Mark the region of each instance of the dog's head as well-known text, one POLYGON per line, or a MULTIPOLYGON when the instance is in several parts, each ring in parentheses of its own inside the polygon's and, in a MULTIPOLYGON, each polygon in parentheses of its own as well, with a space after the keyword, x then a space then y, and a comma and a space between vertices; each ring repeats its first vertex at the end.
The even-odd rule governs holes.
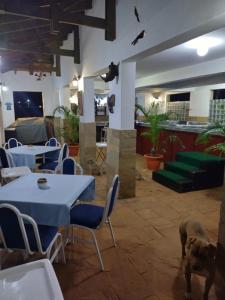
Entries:
POLYGON ((187 241, 187 257, 191 270, 191 272, 196 273, 200 275, 208 276, 211 271, 214 267, 215 263, 216 247, 212 244, 205 240, 194 237, 189 237, 187 241))

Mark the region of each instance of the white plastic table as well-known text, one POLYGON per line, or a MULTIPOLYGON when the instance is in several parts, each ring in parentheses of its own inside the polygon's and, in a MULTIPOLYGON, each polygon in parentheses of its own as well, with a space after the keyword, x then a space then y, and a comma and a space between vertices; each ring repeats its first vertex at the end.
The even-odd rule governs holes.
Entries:
POLYGON ((23 166, 27 166, 32 169, 34 169, 36 165, 36 156, 41 155, 45 155, 46 153, 58 151, 60 150, 60 147, 40 146, 35 146, 23 145, 23 146, 7 149, 7 152, 9 152, 13 158, 16 167, 23 166))
POLYGON ((20 177, 13 181, 5 185, 0 188, 0 203, 8 203, 15 206, 23 213, 30 215, 39 225, 61 226, 70 224, 70 209, 75 203, 77 199, 82 200, 91 200, 95 198, 95 180, 94 176, 76 175, 48 174, 36 173, 30 173, 30 174, 20 177), (37 184, 37 179, 44 177, 47 179, 48 188, 44 190, 40 189, 37 184))
POLYGON ((1 170, 1 176, 4 178, 9 178, 23 176, 28 174, 32 172, 31 171, 28 167, 24 166, 20 167, 4 168, 1 170))
POLYGON ((3 300, 43 300, 62 300, 64 299, 56 276, 53 268, 49 260, 45 259, 29 263, 28 263, 11 268, 0 271, 0 299, 3 300))

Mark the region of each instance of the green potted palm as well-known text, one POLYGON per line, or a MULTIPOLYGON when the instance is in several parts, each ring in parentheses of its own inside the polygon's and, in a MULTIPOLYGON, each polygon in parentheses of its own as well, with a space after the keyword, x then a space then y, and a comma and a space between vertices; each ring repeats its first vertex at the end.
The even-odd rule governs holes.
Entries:
POLYGON ((146 159, 147 163, 147 167, 152 170, 158 170, 160 166, 160 164, 163 158, 163 155, 159 153, 160 141, 160 134, 163 129, 162 124, 162 122, 168 119, 168 114, 166 113, 159 113, 159 103, 153 103, 147 108, 144 107, 144 106, 137 104, 136 105, 137 110, 139 110, 143 113, 145 121, 149 126, 148 130, 147 131, 143 133, 143 136, 147 138, 150 142, 152 146, 150 150, 150 153, 143 155, 146 159))
MULTIPOLYGON (((218 123, 216 123, 208 129, 204 130, 203 132, 199 134, 196 140, 196 144, 203 144, 207 145, 211 140, 214 134, 215 135, 219 135, 225 139, 225 130, 225 125, 218 123)), ((214 144, 207 147, 206 147, 205 151, 208 152, 215 152, 219 153, 220 156, 224 156, 225 152, 225 140, 224 141, 224 142, 214 144)))
POLYGON ((57 113, 63 116, 64 122, 63 121, 63 126, 57 128, 57 134, 64 139, 65 142, 68 143, 69 147, 69 155, 72 156, 76 156, 78 155, 79 147, 79 116, 74 113, 68 108, 64 106, 59 106, 55 108, 53 112, 53 116, 55 117, 57 113))

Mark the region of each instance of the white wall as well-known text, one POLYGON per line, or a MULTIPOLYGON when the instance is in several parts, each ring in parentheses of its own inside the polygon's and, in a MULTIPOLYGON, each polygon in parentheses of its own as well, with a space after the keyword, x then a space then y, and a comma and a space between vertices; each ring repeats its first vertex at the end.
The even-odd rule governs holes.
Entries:
MULTIPOLYGON (((225 2, 222 0, 217 0, 213 1, 209 0, 160 0, 162 1, 154 0, 149 1, 143 0, 125 0, 121 1, 117 1, 117 37, 114 42, 104 41, 104 30, 83 27, 81 31, 81 41, 82 71, 82 76, 89 76, 107 67, 111 61, 117 62, 131 58, 138 54, 138 57, 152 53, 152 51, 159 51, 191 39, 195 37, 225 25, 225 2), (144 28, 146 31, 146 35, 144 39, 140 40, 136 46, 132 46, 131 42, 144 28), (142 23, 138 23, 135 18, 134 13, 134 4, 138 9, 142 23)), ((90 15, 104 17, 104 9, 103 0, 95 0, 93 10, 88 12, 90 15)))
POLYGON ((8 87, 8 91, 3 92, 3 117, 4 127, 8 126, 15 121, 14 107, 12 104, 12 110, 6 110, 5 102, 11 102, 13 105, 13 91, 21 91, 38 92, 42 92, 44 109, 44 115, 52 115, 53 110, 58 104, 58 97, 56 97, 55 91, 53 85, 52 76, 46 76, 46 78, 40 81, 37 81, 35 76, 30 75, 28 72, 17 72, 16 75, 13 71, 1 74, 1 81, 8 87))

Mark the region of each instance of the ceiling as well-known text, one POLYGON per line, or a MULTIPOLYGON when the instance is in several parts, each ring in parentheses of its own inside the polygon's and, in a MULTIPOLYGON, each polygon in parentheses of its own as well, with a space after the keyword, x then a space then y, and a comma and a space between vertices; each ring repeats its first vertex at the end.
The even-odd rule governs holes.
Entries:
POLYGON ((32 73, 36 71, 43 72, 56 72, 56 76, 60 76, 60 57, 65 56, 74 57, 74 63, 80 64, 80 58, 79 31, 79 26, 86 26, 95 28, 99 28, 105 31, 105 39, 111 41, 115 39, 116 26, 115 23, 116 17, 115 6, 116 0, 104 0, 105 4, 105 18, 92 17, 85 14, 87 10, 92 9, 95 1, 89 0, 0 0, 0 40, 1 72, 3 73, 12 70, 16 71, 21 70, 26 70, 32 73), (74 33, 74 50, 61 49, 64 39, 65 41, 70 33, 74 33))
POLYGON ((195 49, 191 49, 187 47, 186 43, 180 45, 151 56, 146 58, 142 60, 137 61, 137 73, 136 75, 137 79, 147 76, 156 75, 154 74, 160 73, 171 70, 188 66, 215 59, 225 57, 225 28, 204 35, 204 37, 215 38, 221 39, 222 43, 216 47, 210 48, 208 54, 203 57, 198 56, 195 49))

